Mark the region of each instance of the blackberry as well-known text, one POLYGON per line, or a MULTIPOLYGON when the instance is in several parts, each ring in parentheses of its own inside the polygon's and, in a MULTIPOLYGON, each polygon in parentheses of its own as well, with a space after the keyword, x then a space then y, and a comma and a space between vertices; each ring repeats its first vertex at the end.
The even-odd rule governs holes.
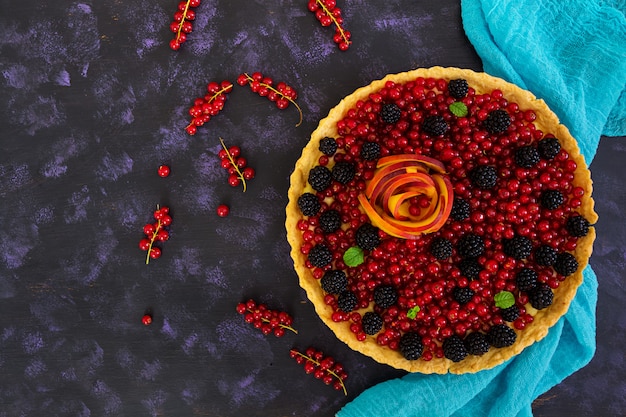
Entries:
POLYGON ((473 169, 469 173, 469 177, 473 184, 482 189, 489 189, 495 187, 498 177, 496 169, 492 166, 486 165, 480 165, 473 169))
POLYGON ((556 262, 557 256, 557 251, 548 245, 542 245, 535 250, 534 257, 536 263, 541 266, 552 266, 556 262))
POLYGON ((454 79, 449 81, 448 86, 448 91, 451 97, 458 99, 465 97, 467 95, 469 87, 467 81, 464 79, 454 79))
POLYGON ((369 335, 374 335, 382 329, 383 325, 383 319, 377 314, 373 312, 366 312, 362 317, 361 322, 364 332, 369 335))
POLYGON ((564 200, 563 194, 557 190, 546 190, 541 194, 540 201, 542 206, 548 210, 552 210, 556 209, 563 204, 564 200))
POLYGON ((322 244, 319 244, 310 249, 308 256, 308 259, 312 266, 322 268, 332 262, 332 253, 326 245, 322 244))
POLYGON ((540 160, 540 156, 538 150, 534 146, 531 145, 519 147, 516 151, 514 156, 516 164, 521 167, 526 168, 530 168, 536 165, 540 160))
POLYGON ((569 253, 565 252, 559 254, 556 261, 553 266, 557 273, 564 276, 568 276, 574 273, 578 269, 579 265, 575 257, 569 253))
POLYGON ((402 335, 399 342, 399 349, 404 358, 408 360, 416 360, 420 358, 422 354, 424 348, 421 336, 418 334, 413 332, 409 332, 402 335))
POLYGON ((455 301, 456 301, 461 304, 465 304, 471 301, 473 297, 475 294, 475 292, 469 288, 465 287, 455 287, 453 290, 452 295, 455 301))
POLYGON ((338 162, 333 166, 332 171, 332 178, 338 182, 345 185, 353 179, 355 175, 356 169, 354 164, 350 162, 345 162, 341 161, 343 162, 338 162))
POLYGON ((319 150, 324 154, 328 156, 330 156, 334 155, 338 147, 338 146, 334 138, 330 137, 326 137, 322 139, 321 139, 319 143, 319 150))
POLYGON ((481 236, 473 234, 466 234, 458 241, 457 246, 457 250, 459 255, 463 258, 474 258, 480 256, 484 252, 485 248, 484 242, 481 236))
POLYGON ((574 237, 583 237, 587 235, 589 230, 590 224, 583 216, 579 215, 575 215, 567 219, 565 227, 569 234, 574 237))
POLYGON ((454 362, 458 362, 464 359, 469 353, 463 341, 458 335, 453 335, 448 338, 444 340, 442 345, 444 356, 454 362))
POLYGON ((479 332, 473 332, 465 337, 464 342, 467 350, 469 354, 474 355, 481 356, 489 350, 490 346, 485 335, 479 332))
POLYGON ((321 205, 316 195, 309 193, 303 193, 298 199, 297 203, 299 208, 303 215, 308 216, 313 216, 319 212, 321 205))
POLYGON ((388 103, 383 105, 380 112, 380 116, 382 120, 386 123, 391 124, 396 123, 401 117, 401 109, 394 103, 388 103))
POLYGON ((380 158, 381 154, 381 149, 379 144, 375 142, 364 142, 361 148, 360 155, 364 160, 370 161, 375 160, 380 158))
POLYGON ((339 229, 342 223, 340 213, 336 210, 332 209, 324 212, 320 215, 319 220, 319 225, 322 230, 326 233, 332 233, 339 229))
POLYGON ((449 240, 442 237, 438 237, 440 238, 436 238, 431 242, 430 249, 431 254, 438 260, 444 260, 452 256, 453 249, 453 245, 449 240))
POLYGON ((503 250, 506 255, 518 260, 525 259, 529 257, 532 251, 532 241, 528 238, 523 236, 517 235, 510 239, 505 239, 503 242, 503 250))
POLYGON ((377 247, 380 243, 380 238, 378 234, 378 229, 369 223, 365 223, 356 230, 355 235, 355 239, 356 243, 361 249, 366 250, 372 250, 377 247))
POLYGON ((484 128, 490 133, 493 134, 501 133, 507 130, 511 123, 511 119, 509 115, 506 111, 501 109, 497 109, 490 112, 486 118, 483 123, 484 128))
POLYGON ((538 282, 538 276, 537 272, 532 269, 528 268, 522 268, 516 275, 516 284, 517 288, 521 291, 527 292, 531 290, 537 286, 538 282))
POLYGON ((346 290, 341 292, 337 298, 337 302, 338 308, 342 311, 346 313, 352 312, 356 307, 358 303, 357 297, 352 291, 346 290))
POLYGON ((377 287, 374 291, 373 296, 374 301, 376 305, 382 308, 389 308, 397 302, 398 298, 398 294, 396 290, 393 286, 389 285, 382 285, 377 287))
POLYGON ((508 347, 514 344, 516 340, 516 335, 515 331, 511 328, 504 324, 499 324, 491 327, 489 331, 486 336, 487 340, 491 346, 498 348, 508 347))
POLYGON ((451 218, 457 221, 461 221, 469 218, 470 212, 470 204, 465 200, 459 197, 455 197, 454 199, 452 208, 450 214, 451 218))
POLYGON ((348 285, 348 280, 346 275, 344 271, 338 270, 328 270, 323 276, 320 281, 321 286, 324 291, 331 294, 339 294, 346 290, 348 285))
POLYGON ((423 122, 422 126, 422 130, 432 136, 439 136, 444 134, 449 128, 449 127, 445 120, 442 116, 435 115, 431 115, 426 117, 423 122))
POLYGON ((501 316, 504 321, 511 322, 515 321, 520 315, 520 310, 518 306, 514 305, 511 306, 507 308, 503 309, 500 310, 500 312, 501 316))
POLYGON ((478 262, 477 258, 466 258, 461 260, 458 266, 460 271, 462 275, 471 280, 479 279, 479 273, 481 272, 482 268, 478 262))
POLYGON ((308 181, 312 188, 317 191, 323 191, 327 189, 331 184, 332 180, 332 176, 331 172, 327 167, 323 166, 317 166, 309 171, 308 181))
POLYGON ((540 155, 543 159, 550 160, 554 159, 559 153, 561 149, 561 146, 557 138, 544 138, 538 142, 537 148, 540 155))
POLYGON ((543 283, 539 283, 535 288, 528 293, 528 298, 529 302, 534 309, 540 310, 548 307, 552 304, 554 295, 552 290, 547 284, 543 283))

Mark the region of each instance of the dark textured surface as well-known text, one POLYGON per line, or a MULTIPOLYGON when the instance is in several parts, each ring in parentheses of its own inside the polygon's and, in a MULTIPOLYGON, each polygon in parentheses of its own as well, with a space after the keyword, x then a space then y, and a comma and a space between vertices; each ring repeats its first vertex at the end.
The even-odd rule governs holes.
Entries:
MULTIPOLYGON (((348 349, 320 322, 297 283, 283 226, 289 175, 311 131, 332 106, 354 89, 388 73, 435 65, 481 69, 481 63, 463 34, 458 1, 341 2, 355 44, 343 53, 332 42, 332 29, 321 27, 302 1, 204 1, 198 9, 193 33, 178 53, 169 50, 169 25, 177 3, 168 1, 33 2, 0 0, 0 292, 0 416, 329 416, 369 386, 403 374, 348 349), (203 95, 208 81, 232 80, 242 72, 260 71, 297 89, 305 121, 296 129, 297 113, 293 106, 283 111, 236 84, 223 112, 190 137, 183 130, 189 119, 187 111, 194 98, 203 95), (288 357, 289 348, 319 347, 346 364, 348 398, 317 381, 288 357), (250 297, 291 313, 300 332, 280 339, 262 336, 235 312, 235 303, 250 297), (156 204, 169 204, 174 220, 161 258, 146 266, 138 242, 156 204), (218 159, 219 138, 240 147, 257 174, 246 193, 228 186, 218 159), (147 328, 139 322, 146 308, 153 309, 155 322, 147 328), (230 204, 231 215, 219 219, 214 210, 220 202, 230 204), (162 162, 171 165, 172 176, 162 179, 155 172, 162 162)), ((626 146, 622 140, 604 138, 592 167, 599 220, 597 241, 591 262, 599 277, 598 348, 593 362, 536 401, 535 416, 626 416, 624 349, 626 314, 622 308, 626 234, 623 219, 626 146)))

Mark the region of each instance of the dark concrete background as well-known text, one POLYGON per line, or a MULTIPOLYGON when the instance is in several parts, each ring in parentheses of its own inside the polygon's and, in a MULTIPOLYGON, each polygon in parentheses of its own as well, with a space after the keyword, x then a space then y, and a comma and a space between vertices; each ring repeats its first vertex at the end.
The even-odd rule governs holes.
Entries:
MULTIPOLYGON (((437 65, 481 69, 481 63, 463 33, 459 1, 340 1, 354 44, 344 53, 332 43, 332 29, 321 27, 306 7, 306 1, 206 0, 199 6, 193 32, 178 53, 169 49, 169 25, 178 2, 169 0, 16 2, 0 0, 0 416, 329 416, 368 387, 404 373, 376 363, 338 342, 318 318, 296 281, 283 226, 289 175, 318 120, 352 90, 390 73, 437 65), (222 113, 190 137, 183 130, 189 119, 187 111, 194 98, 203 95, 208 81, 235 80, 241 72, 260 71, 297 89, 305 121, 296 129, 297 113, 292 106, 282 111, 244 88, 235 86, 222 113), (289 348, 319 347, 346 365, 348 397, 309 376, 288 356, 289 348), (251 297, 292 314, 300 334, 276 338, 263 336, 234 311, 236 303, 251 297), (171 240, 163 244, 163 257, 147 265, 137 245, 157 203, 172 207, 171 240), (219 138, 240 147, 257 174, 246 193, 228 186, 218 160, 219 138), (219 219, 214 210, 220 202, 230 204, 231 215, 219 219), (139 321, 147 307, 154 311, 154 323, 147 328, 139 321), (164 180, 155 172, 162 162, 171 165, 172 175, 164 180)), ((591 262, 599 278, 598 349, 592 363, 538 399, 534 406, 535 416, 626 416, 624 280, 624 225, 626 144, 622 139, 603 139, 592 169, 599 220, 597 241, 591 262)))

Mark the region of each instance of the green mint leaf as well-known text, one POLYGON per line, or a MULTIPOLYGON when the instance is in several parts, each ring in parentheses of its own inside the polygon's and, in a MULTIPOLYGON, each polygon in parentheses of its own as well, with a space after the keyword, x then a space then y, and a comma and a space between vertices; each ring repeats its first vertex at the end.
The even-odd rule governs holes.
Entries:
POLYGON ((515 304, 515 298, 514 296, 511 292, 507 291, 502 291, 500 292, 494 296, 495 305, 500 308, 503 309, 509 308, 515 304))
POLYGON ((350 267, 354 267, 359 265, 364 262, 364 257, 363 250, 357 246, 355 246, 350 248, 345 252, 343 256, 343 260, 346 265, 350 267))
POLYGON ((451 104, 450 103, 449 109, 455 116, 460 117, 464 117, 468 115, 468 110, 466 105, 462 102, 455 102, 451 104))
POLYGON ((415 306, 413 307, 407 311, 407 316, 408 318, 413 320, 416 316, 419 311, 420 311, 420 307, 419 306, 415 306))

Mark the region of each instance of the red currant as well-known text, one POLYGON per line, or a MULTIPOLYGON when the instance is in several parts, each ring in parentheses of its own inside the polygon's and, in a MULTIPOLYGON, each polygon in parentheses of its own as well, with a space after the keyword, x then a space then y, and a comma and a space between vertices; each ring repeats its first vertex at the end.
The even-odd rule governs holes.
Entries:
POLYGON ((153 320, 152 321, 152 316, 149 314, 145 314, 142 318, 142 324, 146 326, 147 326, 151 324, 153 320))
POLYGON ((230 210, 228 206, 224 204, 222 204, 217 207, 217 215, 220 217, 227 217, 229 213, 230 210))
POLYGON ((170 175, 170 170, 169 166, 165 165, 161 165, 158 169, 158 175, 161 177, 166 177, 170 175))

